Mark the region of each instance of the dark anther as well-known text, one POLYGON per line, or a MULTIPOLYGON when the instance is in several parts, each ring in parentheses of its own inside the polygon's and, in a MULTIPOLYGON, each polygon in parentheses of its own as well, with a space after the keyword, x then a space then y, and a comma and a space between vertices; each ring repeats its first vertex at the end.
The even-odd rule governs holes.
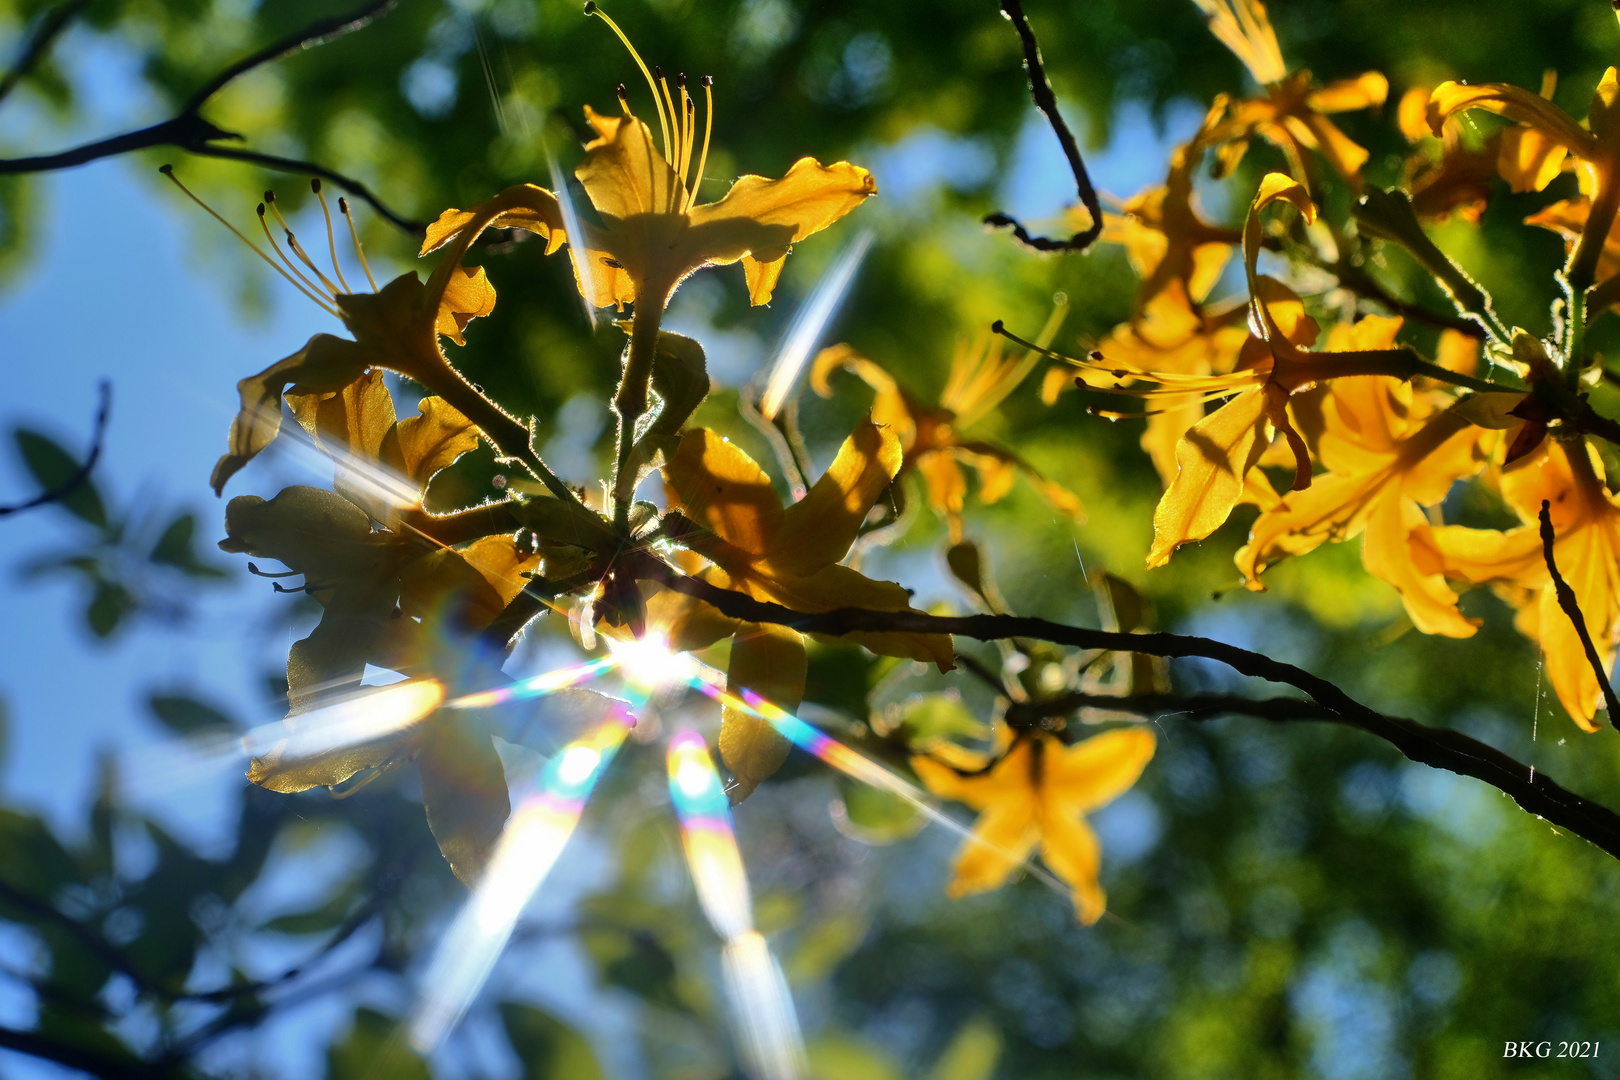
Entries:
POLYGON ((592 0, 588 0, 584 5, 584 12, 587 16, 596 14, 597 10, 597 4, 592 0))
POLYGON ((713 83, 713 77, 709 75, 704 75, 701 79, 701 84, 705 87, 712 87, 713 83))
POLYGON ((686 85, 686 77, 683 71, 682 73, 677 74, 675 81, 678 89, 685 89, 686 85))
POLYGON ((257 216, 263 218, 266 213, 266 206, 262 201, 257 207, 257 216))
POLYGON ((248 572, 253 575, 265 578, 282 578, 286 577, 297 576, 300 572, 295 570, 291 570, 284 572, 267 572, 263 571, 254 563, 250 561, 247 565, 248 572))
POLYGON ((350 211, 345 197, 340 196, 338 200, 338 205, 341 213, 346 214, 350 211))
POLYGON ((173 172, 173 168, 172 164, 165 164, 159 167, 159 172, 163 174, 172 176, 173 172))
POLYGON ((661 66, 654 65, 653 70, 654 78, 660 80, 664 78, 664 75, 661 66))
POLYGON ((276 202, 275 193, 271 190, 267 190, 264 194, 264 200, 267 204, 276 202))
POLYGON ((619 83, 616 89, 617 97, 622 101, 627 100, 627 89, 624 83, 619 83))
POLYGON ((991 326, 992 333, 1000 335, 1004 332, 1004 321, 999 319, 993 322, 991 326))
POLYGON ((320 194, 321 190, 321 180, 318 178, 311 178, 311 187, 312 193, 320 194))

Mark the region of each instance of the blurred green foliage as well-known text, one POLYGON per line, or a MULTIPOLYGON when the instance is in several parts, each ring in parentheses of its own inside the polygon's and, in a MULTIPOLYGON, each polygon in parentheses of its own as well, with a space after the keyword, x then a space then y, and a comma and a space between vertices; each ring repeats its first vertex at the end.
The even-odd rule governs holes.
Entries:
MULTIPOLYGON (((1319 1077, 1326 1079, 1620 1076, 1620 866, 1473 782, 1413 765, 1356 732, 1235 719, 1199 724, 1167 718, 1158 757, 1135 793, 1100 820, 1111 915, 1090 930, 1036 880, 954 904, 941 896, 953 839, 935 830, 884 848, 864 842, 910 835, 912 819, 797 758, 738 814, 763 926, 775 937, 801 1002, 816 1078, 1319 1077), (1595 1039, 1613 1058, 1504 1060, 1505 1042, 1595 1039)), ((36 1019, 19 1050, 98 1064, 104 1075, 252 1075, 251 1032, 318 991, 354 1017, 325 1056, 331 1078, 427 1076, 358 987, 363 975, 401 986, 460 893, 436 853, 406 779, 391 774, 352 800, 245 791, 233 852, 206 859, 119 805, 112 776, 73 841, 19 810, 0 811, 0 916, 33 950, 0 976, 27 989, 36 1019), (324 832, 350 836, 366 853, 317 903, 255 922, 243 902, 273 852, 324 832), (280 942, 318 970, 252 977, 231 959, 247 940, 280 942), (352 940, 364 955, 318 969, 352 940)), ((1057 346, 1082 350, 1129 313, 1134 281, 1119 250, 1037 259, 978 226, 1020 167, 1019 141, 1051 138, 1032 118, 1014 34, 989 1, 616 0, 609 8, 652 63, 716 76, 715 144, 708 175, 777 174, 802 153, 872 165, 881 196, 861 213, 879 239, 834 330, 926 396, 942 385, 954 340, 996 319, 1035 328, 1061 289, 1076 307, 1057 346), (902 174, 908 162, 926 175, 889 197, 884 162, 902 174)), ((1049 409, 1027 385, 984 422, 1084 499, 1092 524, 1071 529, 1025 488, 971 517, 1013 611, 1078 622, 1097 618, 1082 569, 1104 567, 1145 591, 1163 627, 1200 631, 1323 671, 1373 706, 1469 732, 1607 805, 1620 805, 1620 735, 1578 733, 1540 693, 1536 658, 1483 589, 1464 599, 1486 628, 1467 643, 1407 633, 1396 597, 1341 546, 1280 567, 1266 596, 1229 590, 1244 517, 1151 575, 1141 569, 1158 484, 1131 427, 1089 416, 1075 394, 1049 409)), ((633 71, 619 46, 571 0, 405 0, 371 28, 251 73, 206 110, 256 148, 317 161, 361 179, 400 212, 423 221, 521 180, 547 184, 546 150, 575 165, 584 102, 604 110, 633 71)), ((652 751, 628 747, 585 819, 612 866, 571 926, 602 987, 635 1017, 620 1039, 653 1077, 736 1076, 714 977, 716 946, 690 894, 652 751)), ((1536 86, 1545 67, 1561 72, 1556 100, 1576 114, 1620 39, 1602 0, 1274 0, 1284 54, 1326 80, 1381 69, 1400 91, 1451 77, 1536 86)), ((606 454, 611 433, 588 409, 611 390, 622 334, 585 324, 566 262, 518 240, 482 252, 501 301, 455 358, 472 380, 586 460, 606 454)), ((1244 88, 1244 75, 1186 0, 1028 4, 1057 92, 1098 151, 1116 137, 1121 104, 1142 101, 1155 114, 1244 88)), ((336 8, 316 1, 99 0, 0 109, 33 109, 64 129, 80 114, 75 55, 93 35, 138 58, 156 100, 173 106, 233 59, 336 8)), ((105 638, 174 591, 145 585, 155 573, 203 583, 216 572, 195 548, 220 533, 216 517, 134 515, 89 484, 24 526, 58 538, 25 572, 78 574, 92 633, 105 638)), ((1446 226, 1436 239, 1494 293, 1506 321, 1544 332, 1559 241, 1517 224, 1569 182, 1538 195, 1500 195, 1479 227, 1446 226)), ((893 705, 894 722, 956 730, 988 707, 968 689, 961 709, 919 706, 912 695, 960 683, 827 648, 813 656, 807 699, 862 723, 893 705)), ((737 344, 733 373, 754 371, 839 244, 831 235, 804 245, 769 311, 747 312, 739 271, 722 269, 688 285, 674 312, 737 344)), ((607 1076, 598 1045, 529 1003, 487 1002, 524 1078, 607 1076)), ((142 176, 164 160, 238 223, 270 184, 296 214, 304 180, 162 150, 140 154, 142 176)), ((0 272, 23 275, 45 182, 0 177, 0 272)), ((903 550, 873 556, 881 576, 944 581, 942 527, 922 518, 903 550)), ((810 449, 824 462, 866 400, 843 383, 837 398, 803 402, 810 449)), ((1388 120, 1355 114, 1343 126, 1372 151, 1371 180, 1396 183, 1404 146, 1388 120)), ((19 430, 16 448, 43 489, 70 473, 78 459, 43 434, 19 430)), ((229 722, 208 704, 165 692, 150 707, 165 730, 188 735, 229 722)), ((465 461, 432 491, 442 509, 481 500, 488 462, 465 461)), ((770 460, 737 415, 730 384, 698 416, 770 460)), ((404 264, 416 243, 359 206, 369 248, 404 264)), ((195 241, 224 272, 257 274, 199 213, 195 241)), ((0 0, 0 40, 16 43, 52 4, 0 0)), ((1380 271, 1419 303, 1438 298, 1394 252, 1380 271)), ((1179 687, 1229 689, 1225 675, 1191 664, 1176 671, 1179 687)), ((6 156, 53 150, 6 135, 6 156)))

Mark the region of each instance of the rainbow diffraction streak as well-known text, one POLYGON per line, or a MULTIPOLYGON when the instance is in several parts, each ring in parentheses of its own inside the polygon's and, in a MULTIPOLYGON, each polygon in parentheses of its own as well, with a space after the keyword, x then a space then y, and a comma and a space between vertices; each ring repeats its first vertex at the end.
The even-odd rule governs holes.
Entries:
POLYGON ((467 903, 440 944, 422 980, 423 994, 408 1024, 409 1043, 422 1053, 429 1053, 465 1013, 510 938, 519 915, 548 874, 576 826, 592 789, 635 722, 622 709, 593 733, 570 744, 548 762, 532 790, 512 812, 486 870, 467 903))
POLYGON ((683 844, 702 908, 724 943, 721 960, 735 1031, 748 1074, 758 1080, 797 1080, 807 1074, 808 1066, 796 1014, 784 977, 765 940, 753 927, 749 888, 733 832, 728 802, 705 740, 696 732, 683 732, 670 740, 667 759, 671 797, 682 825, 683 844))

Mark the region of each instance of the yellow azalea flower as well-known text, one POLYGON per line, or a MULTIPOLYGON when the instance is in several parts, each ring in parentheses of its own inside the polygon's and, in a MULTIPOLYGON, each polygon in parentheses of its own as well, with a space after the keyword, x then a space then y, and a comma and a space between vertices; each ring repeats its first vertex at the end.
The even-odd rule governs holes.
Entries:
POLYGON ((1135 270, 1143 280, 1136 304, 1139 314, 1174 281, 1180 282, 1188 300, 1200 304, 1217 282, 1241 236, 1237 231, 1214 226, 1204 221, 1196 207, 1192 178, 1202 155, 1195 145, 1179 147, 1173 152, 1166 184, 1142 191, 1121 205, 1121 214, 1106 214, 1101 241, 1123 244, 1135 270))
POLYGON ((585 119, 596 134, 576 174, 602 224, 579 221, 583 236, 569 237, 563 208, 555 194, 532 184, 510 188, 474 211, 447 210, 429 229, 421 251, 425 254, 456 238, 462 248, 486 227, 521 227, 546 238, 548 255, 567 243, 584 247, 590 278, 578 280, 583 296, 596 307, 639 301, 636 309, 661 311, 680 282, 700 267, 743 262, 752 304, 767 304, 792 244, 829 226, 877 191, 870 172, 844 161, 825 167, 812 158, 800 158, 779 181, 751 175, 738 178, 724 197, 713 203, 697 203, 713 122, 712 79, 702 79, 706 102, 703 143, 696 157, 696 106, 681 77, 673 95, 661 71, 651 73, 615 23, 591 3, 586 11, 603 19, 627 46, 650 87, 662 134, 661 153, 648 126, 633 114, 621 87, 621 116, 604 116, 585 106, 585 119))
MULTIPOLYGON (((1524 219, 1526 224, 1550 230, 1564 238, 1566 245, 1566 255, 1572 255, 1576 245, 1586 230, 1592 206, 1591 200, 1583 195, 1575 198, 1556 201, 1524 219)), ((1620 230, 1612 226, 1599 251, 1595 270, 1598 280, 1606 280, 1620 272, 1620 230)))
MULTIPOLYGON (((310 487, 290 487, 270 500, 244 495, 227 504, 225 551, 275 559, 305 578, 303 588, 322 605, 322 620, 308 636, 292 645, 288 658, 289 727, 296 729, 297 717, 336 695, 356 690, 368 664, 406 673, 448 670, 464 660, 465 639, 490 625, 526 585, 525 573, 538 567, 538 558, 519 551, 511 536, 486 536, 460 549, 445 548, 410 528, 375 529, 373 519, 399 523, 386 507, 402 487, 415 493, 414 506, 432 476, 475 442, 475 429, 438 398, 423 399, 420 416, 398 423, 380 369, 373 369, 338 393, 291 396, 294 412, 323 448, 339 456, 338 494, 310 487), (379 483, 375 471, 387 465, 390 479, 379 483)), ((466 714, 437 714, 388 737, 307 757, 284 758, 278 750, 254 760, 248 779, 273 791, 292 792, 343 783, 357 774, 414 756, 418 762, 429 823, 455 873, 470 884, 487 857, 509 811, 503 769, 487 734, 467 726, 466 714)))
POLYGON ((1361 187, 1359 172, 1369 152, 1350 139, 1328 118, 1329 114, 1382 106, 1388 91, 1388 80, 1377 71, 1314 89, 1309 71, 1288 75, 1264 6, 1259 0, 1194 0, 1207 16, 1211 30, 1245 65, 1266 91, 1264 99, 1218 99, 1196 141, 1201 145, 1217 148, 1218 174, 1228 175, 1245 156, 1251 139, 1261 137, 1282 151, 1294 176, 1303 183, 1308 176, 1304 151, 1317 151, 1355 190, 1361 187))
MULTIPOLYGON (((267 210, 286 228, 271 192, 257 210, 266 241, 278 258, 271 257, 185 187, 167 166, 162 170, 171 181, 309 299, 342 321, 354 339, 318 333, 295 353, 237 384, 241 407, 230 428, 229 452, 217 461, 210 483, 218 495, 231 477, 269 445, 279 432, 283 394, 331 395, 353 385, 372 367, 398 372, 430 387, 454 409, 478 415, 486 436, 500 446, 527 446, 528 432, 520 422, 495 409, 451 366, 440 345, 440 336, 465 345, 462 333, 471 320, 491 313, 496 295, 482 268, 461 267, 458 256, 441 264, 424 284, 416 272, 405 273, 378 290, 353 227, 346 201, 339 199, 340 210, 349 223, 355 250, 372 292, 353 291, 338 264, 330 212, 326 220, 333 275, 325 275, 287 228, 286 243, 296 261, 275 240, 267 220, 267 210)), ((325 212, 328 208, 317 181, 312 185, 325 212)))
MULTIPOLYGON (((1238 363, 1241 350, 1250 337, 1244 322, 1246 306, 1241 303, 1218 312, 1195 310, 1180 282, 1172 282, 1144 305, 1139 317, 1114 329, 1097 348, 1111 368, 1143 373, 1166 372, 1190 377, 1231 372, 1238 363)), ((1204 416, 1205 393, 1163 393, 1152 398, 1141 443, 1167 487, 1177 475, 1176 448, 1185 433, 1204 416)), ((1055 367, 1048 372, 1044 396, 1050 404, 1058 390, 1073 383, 1072 373, 1055 367)), ((1136 414, 1093 410, 1117 420, 1136 414)))
POLYGON ((1038 846, 1045 865, 1072 890, 1078 919, 1087 924, 1095 923, 1106 909, 1106 895, 1098 882, 1101 844, 1082 816, 1113 801, 1134 784, 1155 751, 1155 737, 1145 726, 1106 732, 1066 747, 1055 736, 1044 734, 1018 740, 1004 757, 983 775, 965 776, 929 757, 916 757, 910 762, 917 775, 934 795, 963 803, 981 812, 972 835, 958 854, 948 893, 952 898, 999 888, 1038 846))
MULTIPOLYGON (((672 503, 709 534, 676 537, 715 564, 701 575, 715 585, 804 612, 822 612, 850 606, 885 611, 911 610, 908 591, 897 584, 872 580, 841 563, 869 512, 899 471, 903 455, 897 436, 868 419, 846 440, 829 469, 799 502, 784 508, 765 472, 741 449, 704 428, 686 431, 664 471, 672 503)), ((734 693, 747 688, 787 710, 798 707, 803 691, 807 663, 802 635, 784 626, 747 624, 726 618, 705 604, 665 591, 649 603, 649 621, 678 649, 699 649, 733 634, 727 684, 734 693)), ((738 778, 734 798, 743 798, 784 761, 789 744, 765 722, 729 708, 724 715, 719 743, 723 759, 738 778)), ((955 666, 949 635, 885 632, 852 634, 838 640, 856 643, 880 654, 934 662, 942 672, 955 666)))
POLYGON ((740 176, 718 202, 698 203, 713 122, 712 80, 704 77, 705 119, 701 152, 696 150, 696 106, 681 78, 674 94, 660 72, 649 71, 618 26, 591 3, 586 12, 600 16, 621 38, 645 76, 660 120, 661 152, 648 125, 634 115, 621 87, 619 116, 603 116, 586 106, 585 119, 597 137, 585 147, 585 159, 575 173, 590 201, 594 219, 576 214, 551 191, 531 184, 512 186, 472 211, 448 210, 427 231, 422 254, 448 245, 454 262, 486 227, 518 227, 546 238, 548 255, 567 243, 574 248, 574 270, 581 293, 594 307, 635 302, 631 339, 614 408, 621 426, 612 493, 616 527, 626 532, 635 481, 627 462, 636 425, 650 404, 648 389, 663 311, 678 284, 699 268, 742 262, 752 304, 768 303, 792 245, 831 225, 877 192, 869 171, 844 161, 825 167, 809 156, 798 161, 777 181, 754 175, 740 176))
POLYGON ((1371 374, 1394 375, 1404 379, 1423 372, 1459 379, 1401 349, 1355 349, 1309 353, 1320 330, 1297 296, 1280 283, 1256 273, 1256 264, 1261 244, 1261 211, 1280 199, 1291 203, 1311 222, 1316 209, 1301 184, 1278 172, 1265 176, 1248 213, 1242 237, 1249 290, 1248 335, 1240 349, 1235 371, 1210 374, 1138 370, 1111 362, 1108 354, 1099 351, 1086 360, 1071 360, 1085 385, 1111 393, 1167 401, 1177 409, 1225 397, 1225 404, 1188 427, 1175 446, 1175 473, 1155 512, 1155 538, 1147 560, 1150 568, 1164 564, 1178 545, 1209 536, 1241 500, 1255 501, 1265 508, 1276 500, 1268 482, 1253 471, 1270 443, 1273 429, 1284 437, 1295 468, 1294 490, 1306 489, 1312 480, 1309 450, 1289 415, 1290 396, 1330 379, 1371 374), (1156 384, 1138 389, 1136 383, 1156 384))
POLYGON ((1563 575, 1574 591, 1605 671, 1613 667, 1620 620, 1620 503, 1606 488, 1601 458, 1583 441, 1565 442, 1548 439, 1535 451, 1502 470, 1501 493, 1526 524, 1506 532, 1450 526, 1428 530, 1437 569, 1466 581, 1491 584, 1519 610, 1516 625, 1525 635, 1540 642, 1548 678, 1567 712, 1584 729, 1595 732, 1594 716, 1603 698, 1572 621, 1560 608, 1545 562, 1537 517, 1543 500, 1548 501, 1555 535, 1554 554, 1563 575))
POLYGON ((1442 222, 1452 215, 1470 223, 1477 223, 1486 208, 1493 179, 1499 175, 1500 137, 1493 137, 1479 147, 1464 138, 1463 126, 1454 120, 1444 124, 1438 140, 1433 137, 1426 114, 1431 92, 1425 87, 1413 87, 1403 95, 1396 110, 1398 127, 1415 150, 1404 165, 1403 188, 1409 193, 1414 213, 1421 219, 1442 222))
MULTIPOLYGON (((1023 471, 1052 506, 1072 519, 1084 519, 1080 501, 1064 487, 1046 479, 1019 455, 996 444, 964 437, 964 432, 1006 398, 1038 361, 1041 353, 1031 350, 1019 359, 1003 356, 1003 339, 987 332, 971 343, 959 341, 948 380, 937 406, 927 406, 899 385, 885 369, 843 344, 823 350, 812 365, 811 384, 823 398, 832 394, 829 378, 837 369, 848 369, 876 390, 871 419, 897 434, 904 455, 897 479, 913 469, 922 477, 930 505, 948 521, 952 543, 962 540, 962 516, 968 486, 962 464, 972 465, 978 473, 980 499, 987 504, 998 501, 1011 487, 1014 470, 1023 471)), ((1041 349, 1051 342, 1067 306, 1059 306, 1036 342, 1041 349)))
POLYGON ((1565 273, 1573 288, 1582 292, 1595 281, 1620 202, 1620 184, 1615 173, 1620 165, 1620 75, 1613 66, 1604 73, 1591 100, 1585 127, 1548 100, 1521 88, 1499 83, 1469 85, 1452 82, 1442 83, 1432 93, 1426 114, 1432 130, 1439 134, 1446 119, 1464 110, 1477 109, 1500 114, 1519 125, 1503 135, 1501 172, 1517 190, 1541 190, 1561 169, 1565 152, 1576 158, 1576 171, 1585 205, 1579 242, 1572 249, 1565 273))
MULTIPOLYGON (((1369 571, 1398 589, 1414 625, 1421 631, 1456 637, 1472 636, 1479 624, 1457 612, 1457 598, 1437 571, 1419 567, 1427 551, 1411 537, 1428 523, 1420 508, 1439 503, 1456 480, 1477 472, 1485 461, 1479 445, 1483 433, 1455 410, 1442 410, 1426 396, 1394 378, 1361 376, 1334 380, 1322 405, 1323 429, 1317 443, 1318 456, 1328 471, 1315 477, 1309 489, 1288 494, 1254 521, 1248 544, 1237 553, 1236 562, 1251 588, 1260 589, 1259 573, 1287 556, 1303 554, 1330 540, 1337 542, 1363 536, 1363 561, 1369 571)), ((1352 327, 1339 327, 1329 344, 1343 349, 1368 349, 1392 347, 1401 319, 1368 316, 1352 327)))

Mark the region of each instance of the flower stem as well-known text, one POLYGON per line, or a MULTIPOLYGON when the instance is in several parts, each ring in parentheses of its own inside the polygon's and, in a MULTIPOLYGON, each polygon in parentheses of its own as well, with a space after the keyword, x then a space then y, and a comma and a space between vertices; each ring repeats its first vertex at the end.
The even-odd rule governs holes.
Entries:
POLYGON ((507 413, 470 383, 442 356, 435 362, 413 364, 409 374, 476 424, 502 455, 519 461, 558 498, 577 504, 578 500, 572 490, 548 468, 532 447, 530 431, 526 425, 507 413))
POLYGON ((614 522, 621 535, 629 534, 629 513, 634 494, 636 471, 629 467, 637 423, 648 409, 650 380, 667 292, 662 295, 643 286, 637 299, 624 371, 614 401, 614 408, 619 418, 616 459, 613 482, 614 522))

